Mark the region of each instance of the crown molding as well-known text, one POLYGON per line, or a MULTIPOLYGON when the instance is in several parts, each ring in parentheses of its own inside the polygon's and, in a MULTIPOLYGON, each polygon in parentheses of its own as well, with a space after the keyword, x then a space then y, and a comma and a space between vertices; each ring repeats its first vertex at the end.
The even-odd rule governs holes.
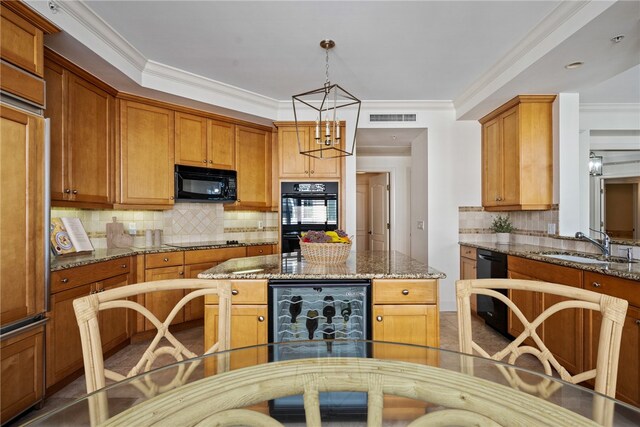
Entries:
POLYGON ((640 103, 581 103, 579 106, 579 111, 582 113, 621 113, 640 114, 640 103))
POLYGON ((50 0, 59 10, 54 15, 61 12, 66 13, 85 29, 107 46, 116 54, 141 73, 147 61, 143 54, 132 45, 115 30, 109 25, 82 1, 70 1, 50 0))
MULTIPOLYGON (((189 98, 217 105, 224 99, 235 104, 239 102, 247 107, 253 106, 253 110, 257 109, 263 113, 258 115, 265 115, 272 118, 276 118, 276 112, 279 107, 279 101, 269 97, 211 79, 151 60, 148 60, 142 72, 142 82, 145 87, 152 87, 156 83, 169 82, 173 86, 178 85, 191 88, 189 98)), ((159 89, 166 91, 166 87, 159 89)))
POLYGON ((470 87, 454 100, 458 118, 469 112, 484 101, 542 57, 616 2, 614 1, 588 0, 590 1, 563 1, 532 30, 513 48, 509 51, 485 73, 478 78, 470 87))

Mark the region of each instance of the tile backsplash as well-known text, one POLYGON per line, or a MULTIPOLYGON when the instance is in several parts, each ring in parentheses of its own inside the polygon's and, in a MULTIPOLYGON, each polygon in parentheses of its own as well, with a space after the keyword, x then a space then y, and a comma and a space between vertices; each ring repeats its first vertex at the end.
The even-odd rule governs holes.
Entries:
MULTIPOLYGON (((486 212, 482 207, 459 207, 459 241, 471 243, 480 242, 494 242, 496 237, 494 233, 489 228, 494 218, 498 215, 508 215, 515 229, 510 235, 510 243, 535 245, 549 247, 563 250, 599 254, 599 249, 593 244, 573 238, 561 236, 557 234, 559 219, 558 205, 554 205, 551 210, 541 211, 486 212)), ((623 256, 625 245, 613 244, 611 252, 612 256, 623 256)), ((633 259, 640 259, 640 247, 633 246, 633 259)))
POLYGON ((52 208, 51 213, 52 217, 76 217, 80 218, 95 248, 106 248, 106 224, 116 217, 118 222, 124 223, 124 229, 134 236, 134 246, 142 248, 145 244, 145 229, 162 229, 162 243, 193 243, 203 241, 245 240, 261 239, 278 241, 278 216, 276 212, 232 211, 225 212, 221 204, 197 203, 181 203, 175 205, 172 210, 162 211, 100 210, 91 210, 60 208, 52 208))

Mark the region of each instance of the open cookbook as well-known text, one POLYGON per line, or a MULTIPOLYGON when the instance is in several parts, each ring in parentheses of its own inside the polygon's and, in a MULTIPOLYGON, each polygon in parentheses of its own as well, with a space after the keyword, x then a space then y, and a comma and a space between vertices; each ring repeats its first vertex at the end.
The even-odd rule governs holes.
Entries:
POLYGON ((50 238, 52 251, 54 255, 62 255, 83 252, 89 252, 94 250, 93 246, 79 218, 71 217, 62 217, 60 218, 51 218, 51 229, 50 238))

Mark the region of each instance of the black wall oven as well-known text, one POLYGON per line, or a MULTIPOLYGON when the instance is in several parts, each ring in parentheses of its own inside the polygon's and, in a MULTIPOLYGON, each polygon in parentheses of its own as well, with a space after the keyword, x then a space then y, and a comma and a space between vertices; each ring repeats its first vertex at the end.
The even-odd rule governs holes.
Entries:
POLYGON ((338 182, 282 182, 281 187, 281 229, 282 235, 281 243, 282 253, 287 253, 299 250, 299 237, 302 233, 310 230, 321 231, 330 231, 338 228, 338 182))

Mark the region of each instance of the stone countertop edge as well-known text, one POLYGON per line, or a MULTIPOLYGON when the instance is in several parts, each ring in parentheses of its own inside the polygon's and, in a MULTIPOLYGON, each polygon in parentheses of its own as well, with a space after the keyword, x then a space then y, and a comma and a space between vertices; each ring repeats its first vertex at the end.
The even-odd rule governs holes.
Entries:
POLYGON ((204 246, 198 246, 195 242, 194 246, 184 247, 179 247, 163 245, 158 247, 140 248, 136 247, 126 248, 102 249, 96 249, 90 253, 52 257, 50 268, 50 272, 102 262, 135 255, 141 255, 170 252, 198 250, 231 248, 266 245, 277 245, 278 241, 252 241, 235 244, 227 244, 223 243, 204 246))
MULTIPOLYGON (((571 261, 552 258, 544 256, 543 254, 557 254, 585 256, 585 254, 576 252, 558 248, 524 244, 499 244, 491 242, 466 242, 460 241, 458 245, 490 250, 505 254, 568 267, 636 281, 640 281, 640 262, 626 263, 610 262, 608 266, 604 267, 592 264, 587 264, 571 261)), ((594 258, 598 258, 597 254, 586 254, 586 255, 594 258)))
POLYGON ((374 279, 441 279, 446 278, 445 274, 406 255, 396 251, 385 252, 381 251, 367 251, 357 252, 353 251, 344 263, 326 265, 309 263, 298 253, 268 255, 244 258, 231 259, 198 274, 198 278, 203 279, 225 280, 234 279, 256 279, 269 280, 286 279, 290 280, 359 279, 369 280, 374 279))

